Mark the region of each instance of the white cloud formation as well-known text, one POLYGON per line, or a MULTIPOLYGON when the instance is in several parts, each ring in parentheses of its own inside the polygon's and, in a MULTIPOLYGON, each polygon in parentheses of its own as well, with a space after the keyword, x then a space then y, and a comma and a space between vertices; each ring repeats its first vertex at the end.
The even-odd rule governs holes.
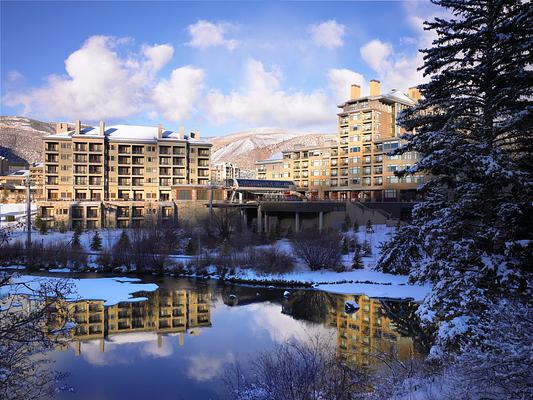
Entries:
POLYGON ((218 90, 211 90, 206 98, 205 111, 214 122, 221 124, 234 120, 251 124, 267 126, 300 127, 325 124, 332 121, 332 105, 326 92, 322 90, 316 90, 307 94, 301 91, 289 92, 281 88, 281 72, 276 68, 268 71, 260 61, 251 58, 247 63, 243 87, 239 90, 234 90, 228 94, 224 94, 218 90))
POLYGON ((223 369, 226 364, 233 363, 235 360, 235 356, 230 352, 227 353, 219 357, 202 353, 193 355, 189 357, 190 364, 187 370, 187 377, 195 380, 199 382, 203 382, 208 381, 220 376, 223 369))
POLYGON ((215 23, 203 20, 200 20, 196 23, 188 26, 187 29, 191 38, 189 45, 200 49, 204 49, 215 46, 223 46, 232 52, 237 46, 239 42, 235 39, 229 39, 224 36, 235 26, 226 22, 221 22, 215 23))
POLYGON ((337 22, 334 20, 329 20, 318 24, 309 26, 309 31, 311 38, 312 43, 320 47, 324 47, 328 49, 332 49, 343 46, 344 43, 343 38, 346 32, 346 26, 337 22))
POLYGON ((399 89, 405 91, 410 87, 422 83, 424 79, 422 72, 416 70, 422 63, 422 55, 419 53, 412 55, 396 52, 390 43, 374 39, 361 47, 360 51, 362 59, 375 71, 377 78, 381 80, 383 86, 382 90, 399 89))
POLYGON ((360 86, 363 93, 366 89, 366 82, 363 75, 354 71, 347 69, 330 69, 328 72, 329 85, 337 105, 345 101, 350 98, 351 85, 356 84, 360 86))
POLYGON ((375 39, 365 44, 360 50, 361 55, 363 59, 369 66, 375 70, 382 68, 384 63, 388 62, 387 59, 392 53, 392 45, 389 43, 384 43, 379 40, 375 39))
POLYGON ((166 119, 173 121, 177 121, 188 118, 196 110, 195 105, 199 97, 203 87, 205 74, 203 70, 194 68, 190 66, 186 66, 173 70, 169 79, 161 80, 154 88, 151 98, 156 107, 166 119))
POLYGON ((188 117, 194 110, 194 104, 202 87, 204 75, 203 71, 186 66, 173 70, 169 78, 159 80, 159 72, 173 58, 174 48, 168 44, 144 45, 138 52, 130 51, 131 40, 126 38, 117 38, 105 36, 92 36, 80 48, 69 55, 65 61, 66 75, 50 75, 43 86, 20 92, 8 92, 2 101, 9 106, 23 106, 23 114, 32 114, 52 119, 56 118, 81 119, 92 121, 123 118, 143 112, 153 115, 159 112, 168 119, 173 121, 188 117), (127 50, 127 57, 120 54, 121 50, 127 50))

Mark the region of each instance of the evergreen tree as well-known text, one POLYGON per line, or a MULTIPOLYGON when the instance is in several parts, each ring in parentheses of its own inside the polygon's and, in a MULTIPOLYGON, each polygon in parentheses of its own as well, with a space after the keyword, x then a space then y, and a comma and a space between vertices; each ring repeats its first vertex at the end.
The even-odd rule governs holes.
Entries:
POLYGON ((78 230, 75 230, 71 241, 71 247, 74 249, 80 249, 81 247, 80 234, 78 230))
POLYGON ((126 251, 131 248, 131 244, 130 239, 126 231, 122 229, 122 231, 116 246, 118 250, 125 251, 126 251))
POLYGON ((90 247, 92 251, 97 251, 101 250, 102 246, 102 241, 99 235, 98 231, 95 231, 94 235, 92 239, 90 247))
POLYGON ((355 249, 352 262, 352 269, 360 269, 364 268, 364 266, 362 258, 362 251, 361 246, 357 241, 355 244, 355 249))
POLYGON ((185 255, 192 255, 196 254, 196 247, 194 244, 194 240, 190 238, 184 250, 185 255))
POLYGON ((366 239, 363 243, 362 248, 362 255, 366 257, 368 257, 372 255, 372 249, 370 244, 366 239))
POLYGON ((34 223, 35 228, 37 228, 42 235, 46 234, 48 230, 45 220, 44 222, 40 216, 41 215, 37 215, 35 219, 33 225, 34 223))
POLYGON ((373 225, 372 224, 370 220, 368 220, 366 226, 366 233, 370 234, 374 233, 373 225))
POLYGON ((349 253, 349 248, 348 241, 346 237, 344 237, 342 241, 342 246, 341 250, 344 255, 349 253))
POLYGON ((421 283, 434 283, 434 289, 417 311, 425 322, 439 325, 434 355, 449 347, 456 348, 462 338, 473 336, 480 325, 479 317, 501 298, 511 297, 530 304, 532 298, 530 265, 526 264, 528 249, 522 244, 531 239, 533 163, 532 110, 533 105, 532 32, 533 8, 530 3, 518 0, 482 0, 469 2, 462 0, 435 0, 434 2, 448 9, 450 17, 436 19, 425 27, 438 33, 432 48, 424 50, 424 74, 431 77, 429 82, 421 86, 423 98, 416 106, 406 111, 401 118, 401 124, 410 134, 405 135, 406 143, 395 154, 416 151, 421 155, 417 163, 399 174, 430 174, 420 189, 424 200, 414 207, 411 226, 401 228, 391 244, 385 248, 379 266, 385 270, 387 264, 406 262, 412 280, 421 283))
POLYGON ((67 230, 66 225, 64 221, 60 221, 58 224, 58 231, 61 233, 65 233, 67 230))
POLYGON ((357 221, 358 220, 354 220, 353 225, 353 229, 356 234, 358 234, 359 230, 359 225, 357 221))

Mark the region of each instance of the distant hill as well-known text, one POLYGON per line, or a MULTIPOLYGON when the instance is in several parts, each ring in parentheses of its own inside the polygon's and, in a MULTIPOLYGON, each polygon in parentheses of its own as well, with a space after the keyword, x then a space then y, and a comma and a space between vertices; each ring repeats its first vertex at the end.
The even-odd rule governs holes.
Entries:
POLYGON ((335 134, 292 132, 285 131, 281 129, 258 128, 245 132, 240 132, 218 137, 206 138, 213 144, 212 153, 212 162, 217 163, 225 161, 237 163, 246 176, 251 176, 255 169, 254 165, 255 161, 269 158, 275 154, 285 150, 290 150, 297 144, 301 144, 306 146, 321 145, 324 141, 336 138, 335 134))
POLYGON ((24 117, 16 116, 0 116, 0 148, 10 149, 12 153, 30 163, 42 161, 42 137, 47 134, 55 131, 55 124, 35 120, 24 117))
MULTIPOLYGON (((268 158, 281 151, 291 149, 298 143, 306 146, 319 145, 325 141, 337 137, 333 134, 301 132, 292 132, 276 128, 257 128, 249 131, 234 133, 223 136, 204 138, 213 144, 212 163, 228 161, 238 164, 245 176, 253 176, 255 161, 268 158)), ((0 116, 0 147, 10 149, 12 153, 30 163, 42 161, 42 137, 47 134, 55 132, 55 123, 43 122, 20 116, 0 116)))

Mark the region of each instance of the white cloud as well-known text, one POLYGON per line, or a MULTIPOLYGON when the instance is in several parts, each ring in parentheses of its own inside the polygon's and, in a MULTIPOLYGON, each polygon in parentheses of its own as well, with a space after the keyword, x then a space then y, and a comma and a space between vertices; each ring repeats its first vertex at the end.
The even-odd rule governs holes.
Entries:
POLYGON ((172 121, 177 121, 188 118, 196 110, 195 105, 200 95, 204 82, 204 74, 203 70, 194 68, 190 66, 186 66, 173 70, 169 79, 162 80, 155 86, 151 97, 154 104, 164 117, 172 121))
POLYGON ((271 126, 276 125, 286 127, 300 127, 322 125, 332 121, 332 105, 328 95, 322 90, 315 90, 310 93, 305 93, 301 91, 286 91, 281 88, 281 72, 276 68, 268 71, 260 61, 251 59, 247 61, 244 83, 241 89, 224 94, 217 90, 211 90, 207 97, 205 106, 207 115, 216 123, 221 124, 234 120, 256 125, 271 126))
POLYGON ((383 90, 398 89, 406 91, 408 87, 420 84, 424 81, 423 74, 416 69, 422 64, 422 55, 418 52, 412 55, 396 52, 391 44, 375 39, 361 47, 360 51, 362 58, 376 73, 376 77, 382 82, 383 90))
POLYGON ((360 50, 361 55, 363 59, 369 66, 375 70, 378 70, 383 67, 392 52, 392 45, 389 43, 384 43, 379 40, 375 39, 365 44, 360 50))
POLYGON ((309 26, 309 32, 311 36, 312 43, 317 46, 332 49, 343 46, 344 42, 342 41, 346 31, 346 25, 340 24, 334 20, 329 20, 318 24, 309 26))
POLYGON ((191 38, 190 42, 188 44, 193 47, 204 49, 215 46, 223 46, 232 51, 237 47, 238 41, 234 39, 229 39, 224 36, 235 27, 231 24, 224 22, 215 23, 203 20, 200 20, 196 23, 188 26, 187 29, 191 38))
POLYGON ((218 357, 201 353, 189 357, 189 366, 187 370, 187 377, 195 380, 199 382, 203 382, 208 381, 220 376, 225 365, 235 361, 235 357, 232 352, 228 352, 224 355, 218 357))
POLYGON ((130 51, 131 39, 102 36, 92 36, 80 48, 69 55, 65 61, 66 75, 50 75, 43 86, 21 92, 9 91, 2 100, 9 106, 23 106, 23 114, 31 114, 48 118, 83 119, 91 121, 123 118, 143 112, 153 116, 157 110, 169 120, 187 118, 194 110, 194 104, 202 87, 204 75, 203 71, 188 66, 174 69, 168 79, 159 80, 158 75, 160 71, 173 58, 174 48, 168 44, 144 45, 137 51, 130 51), (127 56, 119 54, 123 49, 127 56))
POLYGON ((339 104, 350 98, 351 85, 356 84, 360 86, 363 93, 366 88, 366 82, 363 75, 354 71, 347 69, 330 69, 328 72, 328 77, 330 88, 337 103, 339 104))

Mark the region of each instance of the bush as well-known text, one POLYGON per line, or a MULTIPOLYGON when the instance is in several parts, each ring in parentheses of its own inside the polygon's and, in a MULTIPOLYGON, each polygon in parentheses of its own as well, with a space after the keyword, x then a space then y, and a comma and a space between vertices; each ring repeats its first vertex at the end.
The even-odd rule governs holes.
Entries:
POLYGON ((315 230, 305 231, 295 237, 294 244, 294 248, 297 255, 302 258, 308 267, 312 270, 317 270, 327 268, 333 268, 338 266, 341 260, 342 242, 342 237, 339 233, 333 232, 325 232, 319 235, 315 230))
POLYGON ((253 267, 258 272, 262 274, 281 274, 293 271, 295 266, 293 257, 289 254, 273 246, 271 246, 265 249, 259 249, 249 248, 242 256, 235 266, 246 267, 253 267))
POLYGON ((364 371, 352 369, 339 359, 334 349, 326 344, 331 341, 326 338, 317 336, 303 343, 287 341, 279 345, 272 350, 259 354, 244 371, 238 363, 230 366, 226 372, 224 381, 232 399, 241 400, 272 400, 291 399, 295 400, 322 399, 353 400, 366 398, 366 393, 368 389, 368 380, 364 371))

